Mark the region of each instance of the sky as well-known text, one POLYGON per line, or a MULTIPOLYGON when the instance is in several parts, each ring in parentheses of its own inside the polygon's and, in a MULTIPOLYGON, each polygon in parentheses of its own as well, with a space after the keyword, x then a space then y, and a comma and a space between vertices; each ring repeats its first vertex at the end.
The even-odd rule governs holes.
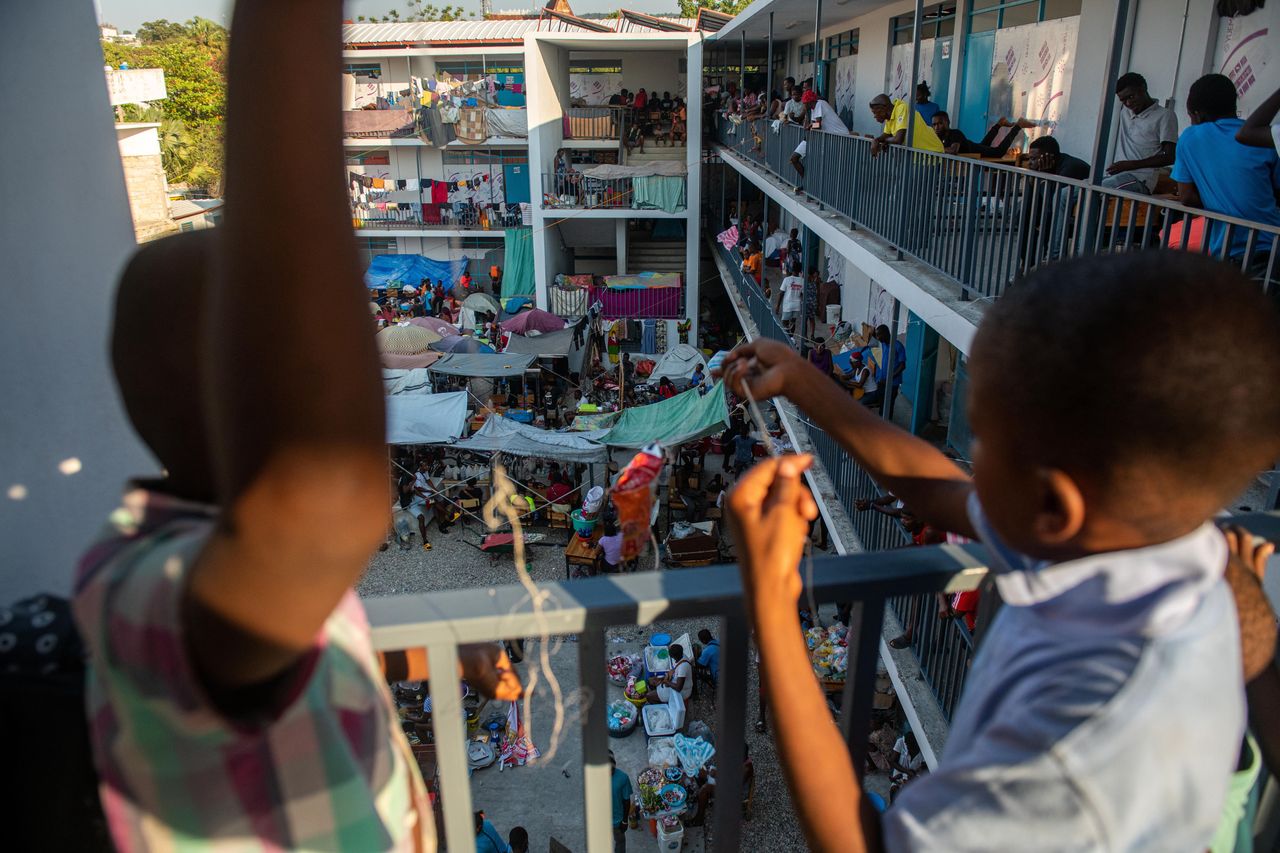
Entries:
MULTIPOLYGON (((160 18, 181 22, 199 15, 228 25, 232 0, 95 0, 100 12, 99 21, 113 23, 122 30, 134 31, 143 22, 160 18)), ((402 12, 407 10, 407 3, 394 0, 347 0, 347 17, 382 15, 396 7, 402 12)), ((625 8, 643 12, 674 13, 678 7, 675 0, 627 0, 625 8)), ((619 9, 617 0, 570 0, 570 4, 576 13, 607 12, 619 9)), ((531 0, 491 0, 495 11, 532 8, 534 4, 531 0)), ((452 0, 452 5, 461 5, 468 11, 479 13, 479 0, 452 0)), ((437 6, 447 5, 448 0, 434 0, 437 6)))

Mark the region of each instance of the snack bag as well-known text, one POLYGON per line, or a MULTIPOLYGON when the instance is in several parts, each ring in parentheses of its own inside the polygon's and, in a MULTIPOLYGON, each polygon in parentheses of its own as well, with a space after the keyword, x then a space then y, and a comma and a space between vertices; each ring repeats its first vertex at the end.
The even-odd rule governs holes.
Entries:
POLYGON ((662 447, 656 443, 645 447, 630 461, 622 473, 612 491, 612 499, 618 513, 619 526, 622 537, 621 559, 626 560, 636 559, 650 538, 650 520, 654 490, 664 461, 662 447))

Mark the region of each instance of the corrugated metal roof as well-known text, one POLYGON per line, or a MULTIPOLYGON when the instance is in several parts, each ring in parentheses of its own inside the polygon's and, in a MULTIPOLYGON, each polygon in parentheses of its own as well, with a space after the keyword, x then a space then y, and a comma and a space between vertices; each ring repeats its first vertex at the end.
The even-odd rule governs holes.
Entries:
POLYGON ((526 33, 537 31, 539 22, 536 18, 516 20, 491 20, 403 23, 361 23, 343 26, 343 42, 348 45, 365 44, 443 43, 454 42, 474 43, 479 42, 512 42, 522 40, 526 33))
MULTIPOLYGON (((343 44, 350 45, 396 44, 501 43, 519 42, 527 32, 536 32, 539 28, 539 19, 533 18, 513 20, 471 20, 439 22, 393 23, 362 23, 343 25, 343 44)), ((561 32, 592 32, 562 20, 544 22, 543 29, 561 32)), ((690 31, 696 22, 693 18, 663 18, 690 31)), ((644 26, 640 21, 631 21, 628 26, 632 32, 653 32, 658 30, 644 26)), ((614 28, 620 21, 615 19, 591 19, 591 23, 614 28)))

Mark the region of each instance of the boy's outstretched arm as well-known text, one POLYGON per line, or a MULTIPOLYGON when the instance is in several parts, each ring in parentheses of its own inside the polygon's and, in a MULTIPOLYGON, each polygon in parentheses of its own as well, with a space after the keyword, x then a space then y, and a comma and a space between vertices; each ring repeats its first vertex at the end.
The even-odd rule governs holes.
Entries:
POLYGON ((224 520, 192 570, 184 605, 189 645, 204 678, 214 689, 229 690, 262 683, 284 672, 312 645, 325 620, 358 577, 385 530, 389 504, 383 410, 375 348, 343 186, 340 97, 341 0, 244 0, 236 4, 230 43, 226 210, 208 308, 207 349, 210 433, 224 520), (279 44, 289 43, 288 61, 279 62, 279 44), (266 307, 284 303, 285 316, 266 307))
POLYGON ((746 382, 756 400, 785 395, 839 442, 881 486, 899 497, 911 512, 926 523, 976 539, 965 505, 972 486, 969 476, 933 446, 886 421, 842 392, 830 379, 811 366, 790 348, 777 341, 759 340, 729 354, 720 370, 734 392, 742 396, 742 382, 746 382))
POLYGON ((749 613, 756 633, 766 694, 775 719, 775 739, 788 785, 810 848, 815 851, 849 853, 880 849, 879 823, 873 808, 864 797, 849 754, 813 672, 798 617, 798 601, 803 588, 798 567, 810 524, 818 512, 810 492, 801 484, 801 475, 811 462, 810 456, 788 456, 761 461, 742 478, 729 497, 729 521, 737 547, 749 613))
POLYGON ((1280 89, 1276 89, 1247 119, 1236 135, 1236 140, 1243 144, 1255 147, 1269 148, 1275 146, 1275 140, 1272 134, 1270 126, 1280 112, 1280 89))

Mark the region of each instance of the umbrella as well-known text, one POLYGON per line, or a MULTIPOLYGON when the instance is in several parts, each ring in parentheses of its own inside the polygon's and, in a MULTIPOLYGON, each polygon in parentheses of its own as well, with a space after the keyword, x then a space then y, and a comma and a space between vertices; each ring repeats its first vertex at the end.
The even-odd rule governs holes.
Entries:
POLYGON ((432 344, 441 340, 441 336, 430 330, 419 326, 406 324, 391 326, 377 333, 376 340, 380 352, 397 355, 415 355, 427 351, 432 344))
POLYGON ((408 322, 413 325, 427 329, 442 337, 449 335, 460 335, 459 329, 446 321, 436 317, 413 317, 408 322))
POLYGON ((383 309, 376 302, 370 301, 368 304, 372 315, 376 315, 383 309))
POLYGON ((473 337, 465 336, 449 335, 437 342, 432 344, 431 348, 439 352, 454 353, 493 353, 494 349, 482 344, 473 337))
POLYGON ((430 351, 418 354, 406 355, 389 354, 384 352, 379 356, 384 368, 405 370, 428 367, 443 357, 441 353, 430 351))
POLYGON ((477 292, 469 295, 462 304, 464 308, 468 308, 477 313, 490 313, 496 316, 500 311, 500 306, 496 299, 491 295, 477 292))
POLYGON ((521 312, 510 318, 502 321, 501 325, 504 330, 526 335, 531 331, 545 333, 562 330, 566 325, 565 320, 551 313, 536 308, 521 312))

